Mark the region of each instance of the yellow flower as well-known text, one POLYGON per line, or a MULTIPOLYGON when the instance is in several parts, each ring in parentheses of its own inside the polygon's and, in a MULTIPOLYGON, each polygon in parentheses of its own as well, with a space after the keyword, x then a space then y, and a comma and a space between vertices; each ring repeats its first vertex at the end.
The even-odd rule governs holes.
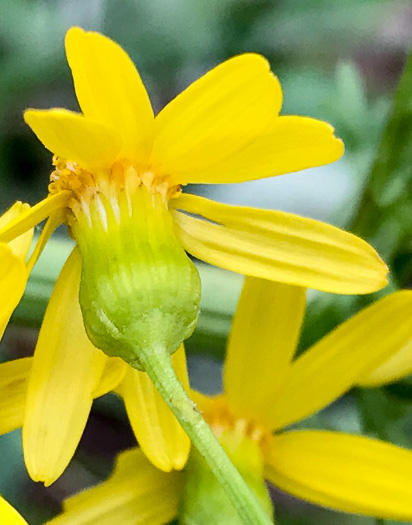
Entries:
MULTIPOLYGON (((121 363, 108 360, 96 347, 111 355, 119 356, 138 368, 141 364, 135 346, 162 346, 172 353, 192 331, 197 321, 200 286, 196 271, 183 249, 206 261, 234 271, 339 293, 368 293, 386 285, 387 268, 373 249, 361 239, 329 225, 290 214, 225 205, 181 192, 181 186, 191 182, 208 183, 239 182, 290 172, 335 161, 343 154, 343 146, 327 123, 304 117, 278 116, 282 100, 281 88, 264 58, 255 54, 242 54, 221 64, 186 89, 154 118, 150 102, 137 70, 126 53, 116 43, 99 34, 71 28, 66 36, 66 50, 82 115, 62 109, 25 111, 25 120, 55 157, 48 197, 0 227, 0 249, 8 253, 11 242, 48 217, 25 274, 7 276, 7 285, 16 295, 6 310, 0 310, 0 327, 6 324, 22 290, 22 284, 52 232, 61 223, 66 223, 78 246, 69 258, 57 282, 41 330, 32 365, 23 430, 23 440, 26 463, 32 478, 50 483, 64 470, 79 440, 94 396, 120 385, 138 439, 156 465, 167 470, 182 466, 190 447, 181 428, 175 422, 176 446, 171 445, 164 422, 172 417, 146 377, 128 369, 121 363)), ((7 267, 0 258, 2 271, 7 267)))
POLYGON ((0 521, 2 525, 27 525, 27 523, 22 517, 7 501, 0 497, 0 521))
MULTIPOLYGON (((282 430, 328 405, 354 385, 376 385, 391 381, 412 371, 412 291, 403 291, 394 293, 376 302, 341 325, 300 356, 293 359, 305 308, 305 289, 247 278, 235 317, 228 347, 224 373, 224 394, 213 398, 193 393, 206 418, 243 474, 246 467, 252 470, 251 476, 258 474, 281 489, 307 501, 344 512, 408 521, 412 520, 412 487, 410 481, 412 466, 412 452, 388 443, 362 436, 322 430, 282 430)), ((183 507, 181 499, 184 495, 185 474, 191 480, 190 462, 186 473, 173 473, 173 477, 157 471, 149 465, 138 449, 121 454, 114 473, 106 482, 72 497, 64 504, 64 513, 50 522, 57 525, 127 522, 136 525, 140 523, 158 525, 174 518, 183 507), (149 500, 153 505, 152 509, 146 508, 149 500)))
POLYGON ((181 192, 181 186, 190 183, 215 184, 250 180, 287 173, 336 161, 343 153, 343 143, 333 136, 333 128, 324 122, 305 117, 278 115, 282 101, 281 87, 264 58, 255 54, 239 55, 221 64, 194 83, 171 102, 154 118, 149 99, 138 73, 126 53, 114 42, 99 34, 71 28, 66 36, 66 52, 73 75, 76 93, 83 115, 62 109, 25 111, 25 119, 43 143, 55 156, 48 197, 0 232, 0 239, 6 242, 48 217, 55 219, 45 229, 54 229, 59 221, 68 222, 84 253, 83 237, 92 243, 98 227, 89 236, 85 233, 94 219, 106 226, 112 215, 119 218, 125 205, 136 212, 134 205, 135 192, 140 193, 139 205, 146 204, 148 193, 152 206, 167 210, 173 219, 174 234, 188 252, 206 261, 233 271, 337 293, 368 293, 385 286, 387 269, 372 248, 357 237, 325 224, 286 213, 224 205, 181 192))

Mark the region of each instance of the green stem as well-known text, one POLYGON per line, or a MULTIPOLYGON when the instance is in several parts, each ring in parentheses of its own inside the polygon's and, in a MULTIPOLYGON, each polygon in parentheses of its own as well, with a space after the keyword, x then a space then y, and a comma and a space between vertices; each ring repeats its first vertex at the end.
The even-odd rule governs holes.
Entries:
POLYGON ((154 348, 144 351, 139 347, 138 352, 140 362, 165 401, 171 409, 190 438, 193 444, 206 461, 228 495, 242 520, 246 525, 268 525, 272 522, 259 503, 251 490, 230 460, 211 430, 177 378, 171 363, 170 355, 162 348, 154 348))

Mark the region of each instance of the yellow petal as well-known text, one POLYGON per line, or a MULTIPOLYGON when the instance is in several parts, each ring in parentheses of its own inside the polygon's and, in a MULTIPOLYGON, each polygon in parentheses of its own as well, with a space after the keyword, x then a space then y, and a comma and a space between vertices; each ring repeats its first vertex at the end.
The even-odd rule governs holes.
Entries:
POLYGON ((108 38, 100 34, 92 32, 86 32, 76 27, 69 30, 66 37, 66 52, 68 61, 72 71, 76 93, 81 109, 86 117, 103 123, 117 130, 122 139, 123 147, 121 155, 135 161, 146 162, 153 143, 153 134, 154 120, 152 108, 145 88, 135 67, 127 53, 117 44, 108 38))
POLYGON ((106 364, 99 382, 96 388, 93 392, 93 397, 96 398, 101 396, 115 389, 121 382, 124 378, 127 371, 129 367, 122 359, 118 358, 113 358, 111 357, 107 359, 106 364))
POLYGON ((63 212, 57 211, 50 216, 47 221, 38 239, 34 249, 27 264, 28 273, 30 272, 38 260, 41 254, 49 239, 53 233, 60 224, 64 222, 63 212))
POLYGON ((27 525, 27 522, 23 518, 7 501, 0 497, 0 523, 3 525, 27 525))
MULTIPOLYGON (((146 455, 155 466, 162 470, 167 472, 173 469, 182 469, 187 460, 190 448, 190 441, 173 414, 153 385, 147 374, 130 368, 120 386, 120 392, 124 399, 129 419, 140 446, 146 455)), ((188 381, 184 349, 182 345, 178 351, 173 354, 172 361, 177 375, 184 386, 188 388, 188 381)))
POLYGON ((34 356, 32 370, 29 381, 23 430, 23 444, 26 466, 32 478, 37 481, 44 481, 47 486, 57 479, 65 469, 73 455, 86 424, 93 398, 93 394, 100 380, 107 357, 92 345, 85 332, 78 299, 81 265, 80 253, 75 249, 63 268, 51 296, 44 318, 34 356))
POLYGON ((405 346, 412 339, 412 291, 399 291, 385 297, 366 308, 338 327, 313 346, 295 361, 285 378, 283 385, 277 396, 277 400, 269 415, 273 428, 279 428, 297 421, 314 413, 333 401, 358 382, 359 378, 367 374, 405 346))
MULTIPOLYGON (((18 359, 0 364, 0 436, 23 426, 28 381, 32 366, 32 357, 18 359)), ((127 366, 121 359, 115 358, 108 358, 101 379, 97 387, 93 392, 93 398, 99 397, 113 390, 122 380, 126 372, 127 366)))
POLYGON ((109 166, 115 159, 121 147, 121 142, 117 132, 103 124, 86 118, 79 114, 63 109, 39 110, 29 109, 24 112, 24 119, 47 149, 59 157, 78 163, 83 168, 99 168, 109 166))
POLYGON ((327 224, 288 213, 225 205, 197 196, 185 194, 173 201, 173 207, 205 217, 207 221, 174 211, 177 232, 186 250, 195 256, 217 266, 248 275, 286 283, 335 293, 352 294, 368 293, 382 288, 387 282, 386 276, 388 269, 372 247, 360 238, 327 224))
POLYGON ((69 498, 64 503, 63 513, 50 521, 48 525, 112 525, 117 523, 121 525, 156 525, 167 523, 176 517, 179 498, 182 494, 184 477, 180 472, 165 473, 158 470, 149 463, 140 449, 132 449, 120 454, 115 470, 108 480, 69 498))
MULTIPOLYGON (((8 243, 14 255, 24 261, 26 258, 32 242, 33 235, 33 231, 32 229, 8 243)), ((13 221, 30 210, 29 204, 18 201, 10 207, 4 214, 0 216, 0 232, 13 221)))
POLYGON ((0 364, 0 435, 7 433, 22 426, 27 388, 27 384, 32 364, 32 358, 23 358, 0 364))
POLYGON ((365 387, 375 387, 396 381, 412 373, 412 339, 411 339, 386 361, 368 373, 360 377, 357 382, 357 385, 365 387))
POLYGON ((155 140, 152 158, 155 172, 172 175, 175 182, 186 183, 196 179, 196 172, 207 168, 240 151, 265 129, 277 116, 283 100, 280 85, 276 77, 271 73, 269 64, 263 57, 255 54, 242 54, 224 62, 196 81, 164 108, 155 119, 155 140))
POLYGON ((33 207, 22 210, 18 216, 0 228, 0 242, 9 242, 27 232, 55 212, 67 206, 71 195, 71 191, 62 191, 62 192, 49 196, 41 201, 33 207))
POLYGON ((342 511, 387 519, 412 521, 412 486, 411 482, 412 462, 412 452, 385 442, 364 437, 325 431, 294 431, 274 437, 267 462, 266 477, 275 485, 285 491, 310 502, 342 511))
POLYGON ((247 276, 233 322, 227 350, 224 372, 224 389, 232 409, 247 418, 251 418, 262 423, 266 423, 266 414, 277 401, 277 391, 295 351, 305 310, 305 289, 255 278, 247 276))
POLYGON ((0 304, 0 339, 14 310, 20 301, 24 291, 28 277, 28 273, 24 262, 12 252, 11 248, 7 244, 0 243, 0 286, 2 297, 0 304))
POLYGON ((187 179, 182 178, 181 183, 231 183, 247 181, 289 173, 334 162, 343 155, 344 149, 343 142, 333 136, 333 127, 326 123, 318 120, 305 117, 293 116, 283 116, 278 118, 254 140, 239 151, 219 161, 205 169, 188 174, 187 179))

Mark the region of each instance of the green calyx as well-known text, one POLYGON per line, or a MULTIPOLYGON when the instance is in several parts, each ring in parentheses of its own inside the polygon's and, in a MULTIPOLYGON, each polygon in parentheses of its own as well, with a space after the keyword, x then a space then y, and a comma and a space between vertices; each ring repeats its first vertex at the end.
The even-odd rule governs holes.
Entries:
POLYGON ((120 357, 136 368, 142 368, 139 358, 139 348, 163 347, 172 354, 193 331, 198 318, 200 295, 200 279, 195 266, 187 256, 175 235, 173 221, 164 198, 161 194, 149 192, 142 184, 128 194, 124 191, 110 199, 102 196, 93 199, 89 206, 88 213, 78 214, 72 230, 82 255, 82 272, 79 298, 87 334, 95 346, 101 349, 108 355, 120 357))
MULTIPOLYGON (((186 477, 184 493, 180 503, 179 516, 179 523, 186 525, 208 525, 212 523, 216 525, 239 525, 243 523, 241 517, 214 474, 204 459, 193 448, 186 469, 186 477)), ((245 437, 241 439, 234 433, 227 431, 220 436, 220 442, 234 465, 255 495, 258 501, 267 514, 268 518, 273 516, 273 507, 263 479, 263 466, 259 444, 255 441, 245 437)))

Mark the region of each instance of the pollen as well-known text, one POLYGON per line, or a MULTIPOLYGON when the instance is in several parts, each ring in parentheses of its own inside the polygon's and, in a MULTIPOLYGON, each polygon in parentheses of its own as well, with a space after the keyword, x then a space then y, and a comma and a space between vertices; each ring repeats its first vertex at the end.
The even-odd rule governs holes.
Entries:
POLYGON ((72 198, 68 205, 76 216, 80 209, 87 213, 88 208, 92 201, 99 203, 102 198, 111 203, 114 211, 118 205, 120 195, 125 193, 130 213, 132 208, 130 203, 132 196, 138 188, 144 187, 153 198, 160 195, 166 208, 170 199, 176 198, 181 192, 181 186, 174 184, 170 176, 157 175, 147 168, 140 168, 122 160, 115 162, 110 169, 104 170, 89 171, 81 167, 75 162, 70 161, 54 155, 53 162, 54 169, 50 176, 49 193, 54 194, 68 190, 72 192, 72 198))

